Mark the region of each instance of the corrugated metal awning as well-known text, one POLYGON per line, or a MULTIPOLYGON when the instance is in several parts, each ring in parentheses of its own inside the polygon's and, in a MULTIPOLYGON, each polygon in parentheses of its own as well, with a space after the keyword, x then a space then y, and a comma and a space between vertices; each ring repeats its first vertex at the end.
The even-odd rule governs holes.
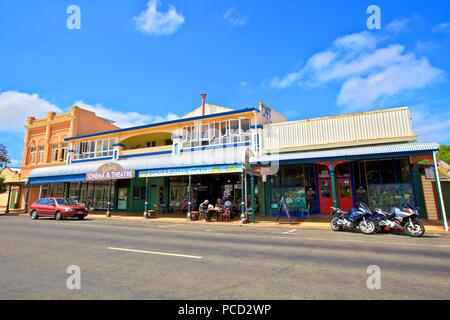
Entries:
POLYGON ((413 143, 390 144, 360 147, 319 150, 289 153, 272 154, 259 157, 251 157, 249 162, 253 164, 260 163, 266 163, 274 161, 304 160, 313 159, 320 159, 341 158, 363 156, 389 155, 428 152, 438 151, 440 145, 436 143, 422 143, 417 142, 413 143))
MULTIPOLYGON (((119 164, 126 170, 145 170, 160 169, 207 166, 222 165, 244 164, 247 147, 237 147, 235 148, 223 148, 191 152, 184 152, 180 155, 165 155, 146 157, 139 157, 114 161, 119 164)), ((89 172, 94 172, 102 165, 112 161, 108 160, 101 161, 91 161, 75 163, 68 165, 33 169, 29 176, 29 184, 41 183, 45 183, 43 177, 48 182, 64 182, 75 181, 72 179, 77 179, 77 181, 84 181, 83 175, 89 172)))

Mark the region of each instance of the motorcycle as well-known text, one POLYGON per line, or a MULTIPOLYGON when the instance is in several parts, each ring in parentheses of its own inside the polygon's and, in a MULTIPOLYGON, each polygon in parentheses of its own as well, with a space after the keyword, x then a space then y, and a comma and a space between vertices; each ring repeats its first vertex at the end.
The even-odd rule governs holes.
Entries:
POLYGON ((404 231, 407 234, 412 237, 421 237, 425 232, 425 228, 422 222, 418 219, 419 215, 418 210, 413 206, 409 204, 403 204, 401 209, 396 207, 392 208, 390 212, 386 212, 378 208, 374 209, 372 219, 376 222, 378 232, 387 229, 395 229, 404 231))
POLYGON ((372 219, 372 213, 368 206, 361 202, 357 202, 354 208, 352 208, 348 213, 339 208, 331 207, 334 217, 331 222, 331 229, 334 231, 341 231, 347 228, 350 228, 354 230, 358 228, 365 234, 373 234, 376 230, 376 225, 372 219))

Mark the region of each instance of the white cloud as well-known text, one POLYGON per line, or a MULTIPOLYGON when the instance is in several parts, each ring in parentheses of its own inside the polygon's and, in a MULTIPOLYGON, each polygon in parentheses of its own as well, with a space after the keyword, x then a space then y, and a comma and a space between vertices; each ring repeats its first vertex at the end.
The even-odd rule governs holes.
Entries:
POLYGON ((170 35, 175 33, 185 22, 185 18, 174 6, 170 6, 167 12, 158 11, 158 7, 161 2, 158 0, 149 0, 147 4, 147 9, 143 11, 136 17, 133 18, 139 31, 151 35, 159 36, 166 35, 170 35))
POLYGON ((434 27, 432 31, 434 32, 432 33, 450 33, 450 22, 443 22, 434 27))
POLYGON ((381 46, 382 39, 378 38, 367 32, 362 32, 337 38, 328 49, 312 55, 301 69, 289 73, 282 77, 275 77, 269 82, 272 87, 282 89, 295 85, 304 87, 321 86, 331 82, 339 83, 341 88, 337 98, 337 104, 343 106, 346 111, 366 110, 375 106, 381 99, 399 94, 408 90, 420 89, 442 79, 445 73, 431 65, 427 57, 418 57, 416 53, 407 51, 403 45, 393 43, 386 46, 381 46))
POLYGON ((387 31, 390 32, 398 33, 403 31, 407 29, 410 23, 414 18, 404 18, 402 19, 395 19, 388 24, 386 28, 387 31))
POLYGON ((76 105, 82 108, 95 112, 98 116, 114 121, 115 125, 119 126, 120 128, 124 128, 137 126, 147 124, 160 122, 178 119, 180 117, 175 114, 171 112, 164 116, 152 115, 147 115, 136 112, 125 112, 113 109, 107 108, 99 104, 90 105, 80 100, 74 103, 76 105))
POLYGON ((41 118, 46 116, 48 112, 52 111, 57 112, 62 112, 62 110, 55 105, 39 97, 39 94, 31 94, 14 91, 6 91, 0 93, 0 131, 19 132, 23 132, 27 116, 33 116, 37 118, 41 118))
POLYGON ((225 13, 223 17, 224 20, 228 22, 231 26, 236 27, 243 26, 247 24, 249 19, 245 16, 244 16, 239 13, 238 12, 236 8, 229 8, 225 13))
POLYGON ((429 107, 421 106, 411 106, 411 116, 413 120, 414 126, 414 131, 420 135, 419 140, 426 142, 431 142, 448 143, 450 140, 450 130, 447 129, 450 127, 450 102, 448 102, 447 106, 442 107, 436 111, 432 112, 429 107))

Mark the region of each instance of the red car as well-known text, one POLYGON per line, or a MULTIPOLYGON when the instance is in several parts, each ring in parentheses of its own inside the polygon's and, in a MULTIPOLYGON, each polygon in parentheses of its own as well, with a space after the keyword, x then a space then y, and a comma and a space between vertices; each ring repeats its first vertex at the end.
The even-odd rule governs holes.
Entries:
POLYGON ((31 205, 29 209, 29 213, 32 219, 37 219, 40 217, 52 217, 57 220, 61 220, 65 218, 72 217, 76 217, 80 220, 82 220, 88 215, 86 209, 84 205, 79 205, 75 200, 67 198, 43 198, 38 200, 31 205))

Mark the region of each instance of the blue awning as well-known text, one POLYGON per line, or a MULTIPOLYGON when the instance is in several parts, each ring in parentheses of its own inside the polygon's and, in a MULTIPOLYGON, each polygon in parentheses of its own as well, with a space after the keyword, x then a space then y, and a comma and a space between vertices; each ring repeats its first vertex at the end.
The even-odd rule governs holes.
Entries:
POLYGON ((85 181, 86 179, 86 174, 79 174, 75 175, 69 175, 55 176, 41 177, 29 178, 28 183, 29 184, 38 184, 53 183, 72 182, 76 182, 85 181))

